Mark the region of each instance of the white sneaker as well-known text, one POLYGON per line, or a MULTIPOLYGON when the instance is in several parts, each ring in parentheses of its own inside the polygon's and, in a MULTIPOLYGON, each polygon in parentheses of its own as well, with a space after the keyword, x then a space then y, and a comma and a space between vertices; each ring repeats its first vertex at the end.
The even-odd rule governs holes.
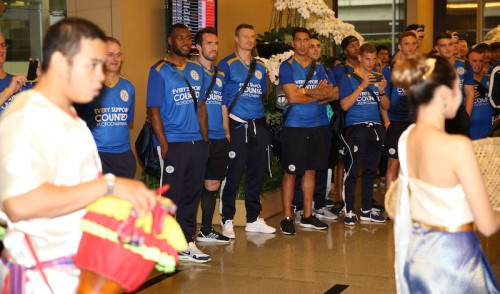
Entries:
POLYGON ((296 211, 295 214, 295 223, 299 224, 301 223, 302 213, 303 215, 303 210, 298 210, 300 211, 296 211))
POLYGON ((325 207, 320 208, 322 209, 317 210, 313 208, 313 213, 316 217, 320 219, 331 220, 336 220, 338 217, 325 207))
POLYGON ((275 233, 276 229, 270 226, 268 226, 262 218, 257 218, 257 220, 251 223, 247 223, 245 229, 245 231, 250 232, 265 233, 272 234, 270 233, 275 233))
POLYGON ((194 242, 189 242, 188 245, 188 249, 184 251, 179 252, 179 260, 183 261, 187 261, 199 263, 205 263, 211 261, 211 257, 200 250, 197 247, 194 242))
POLYGON ((224 224, 221 219, 222 234, 227 237, 231 239, 235 239, 235 235, 234 230, 233 220, 226 220, 224 224))

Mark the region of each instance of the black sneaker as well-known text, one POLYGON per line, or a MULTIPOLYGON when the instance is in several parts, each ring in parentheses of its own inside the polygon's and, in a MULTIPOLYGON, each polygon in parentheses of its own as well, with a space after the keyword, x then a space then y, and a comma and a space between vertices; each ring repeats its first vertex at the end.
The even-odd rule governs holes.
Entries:
POLYGON ((197 242, 205 242, 224 243, 229 243, 231 239, 219 233, 212 228, 211 228, 210 232, 205 234, 200 230, 197 236, 197 242))
POLYGON ((371 201, 373 201, 372 204, 372 208, 376 210, 377 212, 382 213, 385 211, 385 207, 381 204, 380 204, 374 200, 371 201))
POLYGON ((308 228, 311 228, 319 230, 324 230, 328 228, 328 226, 327 224, 320 221, 317 217, 312 214, 307 218, 302 217, 301 221, 300 226, 308 228))
POLYGON ((293 220, 289 217, 288 217, 281 221, 281 225, 280 226, 281 230, 284 235, 295 235, 295 229, 293 220))
POLYGON ((345 205, 346 204, 342 201, 336 201, 334 205, 331 209, 331 212, 336 215, 339 215, 343 213, 343 209, 345 205))
POLYGON ((335 201, 334 201, 329 198, 326 199, 326 205, 324 205, 328 208, 330 208, 334 206, 335 205, 335 201))

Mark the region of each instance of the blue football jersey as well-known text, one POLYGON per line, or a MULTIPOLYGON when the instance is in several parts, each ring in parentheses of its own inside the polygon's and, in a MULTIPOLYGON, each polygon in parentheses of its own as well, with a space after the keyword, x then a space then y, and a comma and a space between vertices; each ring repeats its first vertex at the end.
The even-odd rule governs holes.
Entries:
MULTIPOLYGON (((346 127, 355 124, 370 122, 382 123, 380 115, 378 103, 368 90, 364 89, 356 100, 356 101, 346 112, 346 127)), ((354 91, 360 84, 355 78, 349 74, 343 76, 340 85, 340 100, 342 100, 353 93, 354 91)), ((368 87, 377 95, 379 94, 378 89, 375 85, 371 84, 368 87)))
MULTIPOLYGON (((254 73, 249 82, 248 85, 232 110, 231 113, 241 118, 246 120, 262 118, 265 116, 264 107, 262 100, 262 95, 267 93, 267 87, 266 68, 263 62, 257 59, 254 73)), ((247 78, 250 64, 245 64, 242 59, 234 53, 219 61, 218 69, 224 73, 224 88, 223 93, 224 99, 226 99, 228 108, 230 107, 240 89, 247 78)))
POLYGON ((346 74, 354 72, 354 67, 348 63, 344 64, 340 64, 336 65, 333 69, 333 73, 336 83, 336 84, 340 86, 342 78, 346 74))
MULTIPOLYGON (((319 105, 317 101, 306 103, 295 103, 292 108, 284 110, 287 116, 284 126, 289 127, 316 127, 322 125, 322 121, 320 117, 319 105)), ((303 87, 308 72, 313 64, 313 61, 307 67, 303 67, 292 57, 281 63, 279 73, 280 85, 290 84, 294 84, 299 88, 303 87)), ((318 62, 314 62, 315 71, 308 83, 307 83, 306 88, 313 89, 317 87, 319 81, 327 79, 326 73, 323 66, 318 62)), ((321 105, 322 108, 325 108, 324 116, 327 120, 326 113, 326 105, 321 105)))
POLYGON ((99 95, 90 103, 82 105, 75 105, 78 114, 87 124, 94 138, 99 152, 112 153, 122 153, 131 149, 130 142, 130 133, 129 124, 133 123, 134 117, 135 87, 127 80, 120 76, 118 80, 114 85, 108 85, 104 84, 99 95))
MULTIPOLYGON (((173 66, 164 59, 152 66, 149 74, 147 94, 147 107, 159 107, 165 134, 168 142, 184 142, 202 140, 193 98, 191 96, 189 88, 186 82, 173 66)), ((179 68, 183 75, 187 78, 199 101, 206 99, 203 68, 195 61, 188 60, 183 68, 179 68)))
POLYGON ((454 67, 458 76, 460 89, 462 93, 462 104, 463 104, 465 97, 464 85, 474 85, 474 81, 472 68, 470 64, 469 63, 468 67, 463 59, 456 59, 454 65, 454 67))
MULTIPOLYGON (((10 97, 0 106, 0 115, 4 111, 9 104, 12 103, 15 98, 20 92, 34 88, 31 82, 28 82, 26 85, 21 88, 21 90, 10 97)), ((9 85, 12 80, 13 75, 6 73, 5 77, 0 79, 0 92, 4 91, 9 85)))
POLYGON ((474 104, 471 115, 470 119, 471 123, 470 134, 472 140, 483 138, 484 136, 492 126, 494 110, 489 101, 488 91, 490 84, 490 75, 484 74, 481 81, 475 81, 476 85, 473 87, 478 88, 480 95, 474 99, 474 104), (482 85, 482 90, 479 89, 482 85))
MULTIPOLYGON (((223 122, 222 105, 227 105, 223 95, 224 83, 224 72, 218 71, 214 85, 210 93, 207 93, 206 104, 208 115, 208 138, 216 140, 225 138, 225 132, 223 126, 223 122)), ((204 72, 205 78, 204 77, 205 87, 207 91, 210 86, 214 73, 214 67, 210 68, 211 69, 204 68, 204 72)))
MULTIPOLYGON (((394 86, 390 83, 388 83, 388 87, 386 89, 386 93, 387 97, 390 101, 390 106, 388 110, 388 113, 390 121, 399 122, 411 122, 415 120, 411 116, 410 107, 410 103, 409 98, 405 89, 394 86)), ((386 80, 390 81, 391 71, 390 67, 384 67, 382 72, 386 80)))

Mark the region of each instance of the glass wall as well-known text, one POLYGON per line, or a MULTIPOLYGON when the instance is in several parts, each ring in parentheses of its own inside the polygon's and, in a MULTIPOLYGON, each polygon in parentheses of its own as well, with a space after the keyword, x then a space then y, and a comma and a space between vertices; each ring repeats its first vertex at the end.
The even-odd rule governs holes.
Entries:
POLYGON ((448 0, 446 9, 447 15, 446 23, 448 31, 456 31, 460 34, 460 38, 467 40, 468 45, 472 45, 484 41, 484 38, 487 32, 497 27, 500 23, 500 1, 494 1, 482 0, 478 1, 462 0, 448 0), (480 18, 478 23, 478 17, 480 18))
POLYGON ((30 57, 37 58, 41 58, 42 30, 42 23, 43 15, 48 15, 48 10, 42 11, 42 1, 38 0, 32 0, 28 1, 12 1, 8 2, 6 11, 0 18, 0 30, 4 36, 8 45, 7 56, 7 61, 28 61, 30 57))
POLYGON ((364 37, 366 41, 376 45, 383 44, 391 48, 393 53, 397 43, 397 37, 404 29, 404 0, 338 0, 338 17, 345 22, 353 24, 358 32, 364 37))

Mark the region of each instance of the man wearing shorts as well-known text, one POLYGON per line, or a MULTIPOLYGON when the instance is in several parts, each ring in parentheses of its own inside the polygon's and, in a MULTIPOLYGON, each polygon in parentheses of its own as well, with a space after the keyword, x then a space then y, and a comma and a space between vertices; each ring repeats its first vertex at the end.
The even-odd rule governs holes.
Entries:
POLYGON ((223 87, 224 73, 217 70, 212 63, 217 58, 218 48, 218 38, 214 28, 210 27, 200 30, 195 36, 195 43, 199 53, 197 61, 202 65, 205 77, 206 95, 206 104, 208 116, 208 137, 210 141, 209 148, 209 155, 206 168, 203 191, 202 189, 201 202, 202 220, 200 230, 197 236, 197 242, 204 242, 229 243, 230 239, 214 230, 212 223, 215 208, 217 192, 223 179, 224 179, 228 162, 229 141, 228 116, 227 107, 222 95, 223 87))
POLYGON ((303 195, 303 214, 301 218, 300 226, 320 230, 328 228, 328 225, 318 220, 312 210, 312 200, 315 187, 315 170, 327 170, 327 150, 324 133, 321 129, 321 121, 319 115, 319 102, 325 103, 334 98, 333 87, 328 83, 325 69, 316 61, 312 60, 309 56, 310 34, 306 28, 296 28, 293 34, 294 55, 282 63, 280 67, 280 83, 283 87, 286 99, 293 104, 284 110, 283 151, 282 163, 284 172, 282 183, 282 192, 284 215, 280 228, 284 235, 295 235, 295 229, 292 217, 291 207, 296 175, 302 176, 301 184, 303 195))
MULTIPOLYGON (((393 181, 397 178, 399 169, 398 150, 398 142, 401 135, 414 120, 411 118, 410 109, 410 104, 405 89, 396 87, 390 84, 387 91, 387 96, 391 102, 388 112, 389 119, 390 121, 385 123, 387 130, 384 147, 386 155, 388 158, 386 177, 386 183, 389 187, 393 181)), ((384 77, 389 81, 390 80, 392 68, 398 66, 409 57, 415 55, 417 47, 417 37, 411 30, 403 33, 399 36, 398 43, 398 48, 401 52, 400 57, 394 64, 393 67, 388 67, 384 68, 383 73, 384 77)))

